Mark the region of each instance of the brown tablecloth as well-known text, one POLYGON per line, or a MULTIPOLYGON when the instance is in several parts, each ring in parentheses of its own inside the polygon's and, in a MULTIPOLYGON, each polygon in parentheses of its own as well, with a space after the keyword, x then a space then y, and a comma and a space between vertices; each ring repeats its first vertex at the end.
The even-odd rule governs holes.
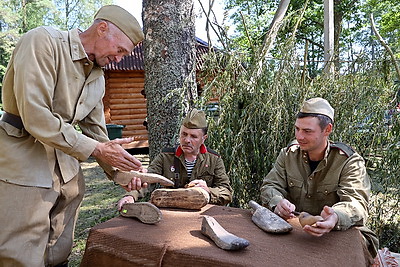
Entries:
POLYGON ((80 266, 106 267, 115 266, 213 266, 333 266, 345 267, 350 266, 366 266, 363 248, 363 242, 360 232, 356 229, 350 229, 346 231, 333 231, 321 237, 314 237, 304 232, 296 219, 289 220, 294 227, 291 232, 284 234, 272 234, 264 232, 251 221, 251 211, 247 210, 220 206, 208 205, 200 211, 193 211, 173 209, 162 209, 163 219, 156 225, 146 225, 133 218, 117 217, 93 227, 89 233, 84 256, 80 266), (239 251, 226 251, 218 248, 212 240, 200 233, 202 215, 208 215, 213 217, 229 232, 239 237, 247 239, 250 243, 248 247, 239 251))

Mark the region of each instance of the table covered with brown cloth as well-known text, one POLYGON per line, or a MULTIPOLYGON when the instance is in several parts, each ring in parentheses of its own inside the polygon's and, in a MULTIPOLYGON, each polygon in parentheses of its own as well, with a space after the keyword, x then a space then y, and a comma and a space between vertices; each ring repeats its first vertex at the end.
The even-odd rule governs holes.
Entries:
POLYGON ((321 237, 314 237, 304 232, 296 218, 288 221, 294 226, 291 232, 284 234, 276 234, 266 233, 255 225, 251 219, 252 214, 250 210, 234 208, 223 206, 207 205, 199 211, 195 211, 176 209, 161 209, 164 218, 158 223, 153 225, 145 224, 134 218, 117 217, 93 227, 89 234, 81 266, 91 266, 95 267, 108 266, 191 266, 306 266, 367 266, 364 249, 365 245, 358 229, 352 228, 345 231, 333 231, 321 237), (213 241, 201 233, 202 214, 214 217, 221 226, 229 232, 239 237, 247 239, 251 244, 244 249, 237 251, 228 251, 220 249, 213 241))

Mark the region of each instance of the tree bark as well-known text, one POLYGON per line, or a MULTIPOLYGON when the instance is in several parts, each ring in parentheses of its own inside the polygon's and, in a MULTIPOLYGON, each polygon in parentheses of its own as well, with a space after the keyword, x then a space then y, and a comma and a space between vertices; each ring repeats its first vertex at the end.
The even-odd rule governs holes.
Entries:
MULTIPOLYGON (((339 73, 340 67, 340 37, 342 29, 343 14, 340 10, 339 8, 335 8, 334 15, 334 55, 333 59, 335 67, 335 71, 339 73)), ((341 4, 341 0, 335 0, 334 3, 335 7, 337 7, 341 4)))
POLYGON ((147 99, 147 105, 149 140, 149 155, 151 160, 159 153, 162 148, 172 146, 177 143, 181 117, 185 107, 189 105, 197 96, 195 77, 195 28, 193 8, 193 0, 143 0, 143 21, 145 38, 144 45, 145 92, 147 99))

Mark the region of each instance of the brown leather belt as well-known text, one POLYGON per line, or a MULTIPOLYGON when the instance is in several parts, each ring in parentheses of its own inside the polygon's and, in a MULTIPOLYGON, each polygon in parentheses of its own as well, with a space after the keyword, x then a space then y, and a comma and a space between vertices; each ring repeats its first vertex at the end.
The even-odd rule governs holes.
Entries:
POLYGON ((24 126, 20 116, 15 115, 10 113, 4 112, 1 117, 1 121, 3 121, 15 127, 16 128, 20 129, 20 130, 24 128, 24 126))

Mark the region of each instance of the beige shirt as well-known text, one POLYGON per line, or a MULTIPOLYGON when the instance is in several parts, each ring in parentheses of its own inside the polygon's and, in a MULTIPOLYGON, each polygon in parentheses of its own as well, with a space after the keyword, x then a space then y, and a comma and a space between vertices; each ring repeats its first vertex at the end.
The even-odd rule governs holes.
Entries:
POLYGON ((99 141, 104 142, 108 140, 104 117, 102 100, 105 90, 103 70, 88 59, 76 29, 66 32, 62 32, 49 27, 40 27, 30 31, 23 36, 17 44, 10 61, 4 78, 2 91, 3 107, 5 111, 20 116, 25 129, 20 130, 0 120, 0 179, 12 183, 31 186, 51 187, 54 167, 57 161, 65 183, 75 176, 79 169, 79 162, 87 159, 91 154, 99 141), (82 133, 75 129, 76 124, 80 127, 82 133))
POLYGON ((353 225, 365 225, 368 214, 368 204, 370 192, 370 180, 366 170, 363 158, 358 154, 352 151, 350 147, 340 143, 329 143, 323 159, 312 173, 309 165, 307 152, 301 150, 298 144, 294 144, 286 148, 282 149, 273 168, 264 179, 261 189, 261 197, 263 205, 271 209, 278 204, 281 199, 285 198, 295 205, 297 211, 306 211, 314 215, 320 214, 325 205, 333 207, 339 218, 338 222, 335 229, 340 230, 346 229, 353 225))

